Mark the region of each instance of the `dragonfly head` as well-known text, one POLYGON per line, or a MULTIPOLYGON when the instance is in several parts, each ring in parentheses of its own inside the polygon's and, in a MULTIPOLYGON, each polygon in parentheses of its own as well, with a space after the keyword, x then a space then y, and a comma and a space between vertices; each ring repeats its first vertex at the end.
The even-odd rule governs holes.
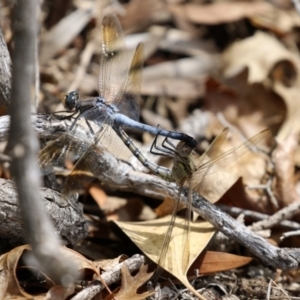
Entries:
POLYGON ((63 101, 64 101, 64 106, 69 110, 74 110, 72 109, 76 108, 80 98, 78 93, 77 91, 73 91, 67 94, 66 94, 63 101))
POLYGON ((192 152, 192 148, 188 146, 185 142, 181 141, 180 141, 177 146, 176 148, 176 152, 178 156, 182 158, 186 158, 190 156, 192 152))

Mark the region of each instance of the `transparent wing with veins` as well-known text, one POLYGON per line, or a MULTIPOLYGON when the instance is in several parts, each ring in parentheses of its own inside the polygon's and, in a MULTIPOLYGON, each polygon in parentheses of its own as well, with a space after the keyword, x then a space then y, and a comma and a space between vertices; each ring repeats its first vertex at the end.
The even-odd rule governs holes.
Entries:
MULTIPOLYGON (((257 145, 262 141, 272 136, 269 130, 264 130, 240 145, 233 148, 225 152, 222 152, 222 146, 227 138, 228 128, 225 128, 216 138, 204 154, 200 156, 183 142, 179 142, 174 152, 173 165, 171 179, 178 183, 180 192, 183 186, 187 186, 190 190, 188 198, 185 231, 183 244, 187 246, 189 243, 189 229, 191 210, 192 195, 191 191, 195 191, 209 200, 212 200, 207 195, 207 186, 218 189, 218 194, 219 196, 226 192, 230 188, 229 184, 222 185, 222 181, 227 180, 224 176, 228 170, 226 170, 229 165, 235 162, 241 157, 247 153, 252 152, 253 146, 257 145)), ((162 265, 165 259, 166 249, 170 241, 175 221, 179 199, 177 199, 172 215, 170 225, 165 238, 163 247, 159 261, 162 265)), ((188 254, 189 250, 186 248, 186 256, 182 260, 182 266, 185 267, 191 263, 188 254)))
POLYGON ((102 53, 100 65, 99 80, 99 91, 100 95, 107 103, 114 104, 119 108, 120 112, 126 115, 131 119, 138 120, 139 114, 139 98, 138 94, 141 83, 141 70, 143 63, 143 46, 139 45, 135 51, 128 51, 125 46, 125 41, 123 32, 119 21, 115 15, 108 15, 104 17, 102 24, 102 53), (134 87, 135 91, 128 91, 129 87, 134 87))

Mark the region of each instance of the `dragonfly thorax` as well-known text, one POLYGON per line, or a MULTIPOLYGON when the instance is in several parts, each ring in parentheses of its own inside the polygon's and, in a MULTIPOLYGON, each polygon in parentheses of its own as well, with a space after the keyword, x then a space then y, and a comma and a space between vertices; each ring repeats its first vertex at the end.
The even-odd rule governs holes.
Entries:
POLYGON ((104 98, 102 98, 98 97, 95 104, 99 110, 100 111, 105 111, 105 114, 111 118, 113 118, 116 113, 118 113, 119 110, 115 105, 111 104, 107 104, 104 98))
POLYGON ((191 147, 190 147, 183 142, 179 142, 176 148, 176 154, 174 157, 173 161, 172 176, 177 183, 182 184, 187 180, 195 170, 195 166, 191 158, 194 153, 194 152, 191 147))

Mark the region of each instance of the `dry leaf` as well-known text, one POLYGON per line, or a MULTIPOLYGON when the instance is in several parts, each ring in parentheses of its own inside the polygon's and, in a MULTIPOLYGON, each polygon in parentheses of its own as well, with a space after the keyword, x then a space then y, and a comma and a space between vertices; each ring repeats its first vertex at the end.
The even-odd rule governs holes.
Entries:
POLYGON ((89 192, 90 194, 101 209, 103 209, 104 206, 107 205, 107 198, 108 198, 106 194, 103 189, 102 189, 94 185, 89 188, 89 192))
POLYGON ((207 24, 211 25, 237 21, 243 18, 263 13, 270 11, 273 7, 269 3, 263 2, 257 2, 236 1, 232 2, 218 2, 210 4, 201 5, 197 4, 193 4, 175 5, 169 7, 170 11, 174 14, 178 15, 187 19, 191 22, 201 24, 207 24))
POLYGON ((231 136, 230 143, 227 136, 229 131, 228 128, 222 131, 214 140, 204 154, 200 156, 196 153, 191 156, 191 160, 196 167, 195 171, 187 182, 193 190, 197 192, 213 203, 214 203, 220 199, 240 177, 243 177, 248 184, 259 184, 264 175, 265 175, 266 159, 263 155, 253 152, 255 146, 256 147, 260 148, 271 135, 270 131, 263 131, 245 141, 236 143, 234 147, 229 145, 234 140, 231 136), (254 179, 259 180, 253 183, 254 179))
POLYGON ((153 273, 147 273, 147 265, 142 265, 139 270, 139 271, 135 276, 131 276, 131 275, 125 262, 122 266, 122 270, 121 287, 119 291, 116 295, 112 296, 117 300, 141 300, 152 295, 153 295, 154 291, 147 291, 137 295, 137 291, 139 287, 145 283, 152 277, 153 273))
POLYGON ((296 201, 299 201, 299 196, 295 184, 295 179, 294 181, 295 174, 294 157, 299 138, 298 133, 291 131, 288 137, 284 141, 279 143, 273 156, 275 168, 276 181, 276 185, 274 189, 275 194, 278 199, 280 207, 284 207, 296 201))
MULTIPOLYGON (((173 199, 168 197, 166 197, 162 203, 155 209, 155 211, 158 217, 164 217, 164 216, 172 214, 172 213, 174 209, 175 203, 173 199)), ((178 211, 186 207, 180 203, 179 204, 178 211)))
POLYGON ((42 64, 46 62, 56 54, 70 43, 78 34, 90 20, 93 14, 93 10, 91 8, 87 9, 80 9, 82 8, 76 10, 66 17, 64 18, 57 24, 47 33, 43 35, 41 39, 40 56, 40 61, 42 64))
POLYGON ((128 258, 126 255, 121 255, 113 259, 97 260, 93 262, 96 268, 101 268, 103 270, 107 271, 125 260, 128 258))
MULTIPOLYGON (((19 269, 18 266, 20 260, 25 252, 31 251, 30 245, 24 245, 13 249, 9 252, 5 254, 1 255, 0 260, 1 276, 0 285, 0 299, 10 299, 18 296, 23 297, 31 300, 33 296, 27 292, 21 287, 18 279, 17 274, 22 271, 30 270, 33 268, 30 266, 23 266, 19 269)), ((93 263, 78 253, 72 250, 65 247, 61 247, 60 250, 62 255, 69 257, 77 266, 79 272, 85 271, 88 275, 92 273, 97 276, 100 281, 100 274, 97 268, 93 264, 93 263)), ((44 289, 49 288, 56 287, 52 281, 48 278, 46 274, 43 274, 38 270, 33 269, 36 273, 41 274, 45 277, 44 284, 44 289)), ((60 290, 59 292, 61 296, 72 292, 69 288, 64 290, 60 290)), ((53 294, 58 289, 54 288, 46 297, 52 297, 48 299, 53 299, 53 294)), ((41 293, 41 299, 45 299, 46 295, 43 293, 41 293)))
MULTIPOLYGON (((190 231, 188 239, 188 245, 186 245, 186 223, 184 219, 177 217, 174 226, 171 239, 169 243, 165 259, 161 267, 173 275, 178 279, 190 290, 196 295, 201 298, 201 295, 196 292, 187 279, 186 275, 189 268, 193 262, 203 250, 214 235, 215 231, 214 227, 209 223, 204 221, 190 224, 190 231)), ((171 216, 168 216, 157 220, 135 223, 115 222, 125 233, 149 258, 155 262, 158 262, 160 255, 165 235, 170 224, 171 216)))
POLYGON ((126 14, 124 14, 120 18, 122 25, 126 31, 126 32, 130 31, 130 32, 134 31, 139 30, 143 27, 147 26, 153 19, 158 18, 162 11, 164 11, 165 3, 159 0, 132 0, 127 3, 126 8, 126 14))
POLYGON ((13 249, 9 252, 5 254, 1 255, 0 260, 1 277, 0 284, 1 288, 0 289, 0 299, 9 299, 15 297, 24 297, 24 299, 29 299, 33 296, 23 290, 18 280, 16 272, 17 272, 17 266, 19 261, 21 257, 25 251, 30 251, 30 247, 27 245, 24 246, 21 246, 13 249))
POLYGON ((75 290, 75 286, 70 287, 66 287, 57 285, 50 288, 45 298, 47 300, 64 300, 68 298, 68 296, 72 295, 73 294, 75 290))
POLYGON ((280 37, 291 32, 295 27, 299 27, 300 23, 300 19, 298 11, 293 8, 291 9, 281 9, 274 6, 265 13, 257 15, 253 15, 250 19, 253 25, 256 27, 262 28, 264 30, 273 32, 280 37))
POLYGON ((216 272, 220 272, 229 270, 243 266, 251 262, 253 258, 249 257, 241 256, 222 252, 204 251, 195 261, 191 267, 189 271, 190 275, 194 275, 194 271, 195 269, 199 271, 199 274, 207 274, 216 272))
POLYGON ((273 134, 277 133, 279 127, 285 118, 286 107, 282 98, 277 95, 269 88, 260 83, 250 84, 247 83, 247 68, 244 71, 230 81, 226 80, 230 87, 222 84, 213 79, 208 79, 206 86, 207 93, 205 99, 205 108, 219 118, 214 122, 210 122, 209 128, 209 132, 213 132, 213 135, 219 134, 220 130, 219 126, 221 117, 225 122, 225 126, 228 124, 238 127, 245 137, 250 137, 254 135, 258 132, 266 128, 270 128, 273 134))
POLYGON ((190 98, 196 98, 203 95, 204 90, 203 82, 204 84, 204 76, 217 67, 218 61, 215 56, 207 54, 204 58, 185 58, 174 61, 161 63, 153 66, 146 67, 143 71, 142 94, 158 95, 179 97, 190 98))
POLYGON ((243 68, 247 67, 249 71, 248 76, 248 83, 264 82, 269 77, 270 73, 279 62, 286 61, 290 63, 287 67, 290 69, 288 74, 294 74, 294 79, 297 71, 299 63, 296 55, 295 55, 274 37, 266 33, 258 31, 253 36, 234 43, 223 53, 223 60, 224 64, 223 71, 223 75, 225 78, 232 77, 238 74, 243 68))

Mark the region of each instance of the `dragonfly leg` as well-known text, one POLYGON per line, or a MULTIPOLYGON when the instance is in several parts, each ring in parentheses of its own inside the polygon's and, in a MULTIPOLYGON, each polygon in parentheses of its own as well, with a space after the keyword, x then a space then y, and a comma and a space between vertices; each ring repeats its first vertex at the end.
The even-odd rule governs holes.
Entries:
POLYGON ((170 140, 168 136, 164 139, 164 140, 162 144, 162 147, 165 149, 171 151, 174 155, 176 152, 176 147, 170 140))
POLYGON ((81 117, 81 114, 78 114, 75 118, 71 125, 69 129, 69 131, 72 131, 79 118, 81 117))
POLYGON ((54 117, 56 117, 60 120, 70 119, 79 112, 77 111, 75 111, 71 113, 69 112, 71 111, 57 111, 59 112, 55 112, 52 114, 56 116, 54 117), (70 113, 69 115, 59 115, 59 113, 70 113))
POLYGON ((165 138, 162 144, 162 147, 157 145, 157 139, 159 135, 159 131, 157 135, 156 135, 154 140, 151 146, 150 151, 151 154, 164 156, 173 157, 174 155, 174 150, 172 149, 168 149, 168 147, 164 147, 164 143, 165 141, 168 137, 165 138), (159 151, 161 152, 156 152, 155 150, 159 151))
POLYGON ((90 124, 89 120, 85 118, 85 121, 89 129, 89 130, 94 137, 95 135, 95 133, 93 129, 90 124))

